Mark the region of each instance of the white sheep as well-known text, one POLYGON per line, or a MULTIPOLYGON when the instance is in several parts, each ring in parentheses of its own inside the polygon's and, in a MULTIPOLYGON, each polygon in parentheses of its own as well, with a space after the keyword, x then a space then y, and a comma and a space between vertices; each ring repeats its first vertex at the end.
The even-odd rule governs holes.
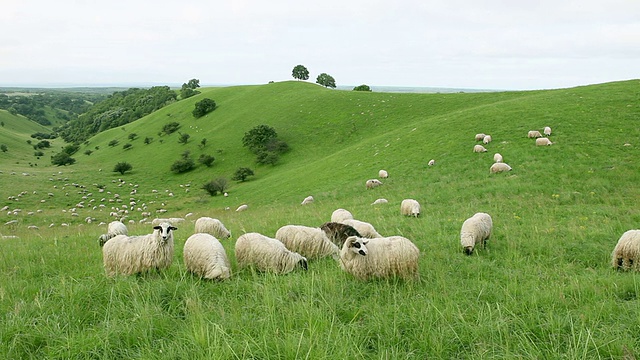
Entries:
POLYGON ((206 233, 211 235, 217 238, 224 239, 231 237, 231 234, 220 220, 214 218, 208 217, 201 217, 196 220, 195 225, 195 233, 206 233))
POLYGON ((495 163, 502 163, 503 161, 503 157, 500 153, 496 153, 495 155, 494 153, 494 157, 493 159, 495 163))
POLYGON ((158 225, 164 222, 167 222, 172 224, 173 225, 177 225, 185 221, 185 219, 183 218, 178 218, 172 217, 174 218, 156 218, 152 220, 151 224, 154 225, 158 225))
POLYGON ((617 269, 624 270, 628 270, 632 269, 640 272, 640 230, 628 230, 619 239, 612 253, 612 266, 617 269))
POLYGON ((401 203, 400 211, 402 215, 418 217, 420 213, 421 208, 419 202, 413 199, 404 199, 401 203))
POLYGON ((529 138, 538 138, 542 137, 541 133, 537 130, 529 130, 527 136, 529 138))
POLYGON ((279 274, 284 274, 292 271, 298 267, 307 270, 308 266, 306 258, 299 254, 288 250, 282 242, 276 239, 268 237, 258 233, 247 233, 240 236, 237 240, 235 246, 235 256, 239 268, 250 266, 255 267, 258 271, 271 272, 279 274))
POLYGON ((384 237, 379 234, 371 224, 366 222, 354 219, 345 219, 338 222, 354 227, 363 237, 368 238, 373 238, 384 237))
POLYGON ((544 135, 549 136, 550 136, 552 131, 550 127, 549 126, 545 126, 547 127, 544 127, 543 131, 544 135))
POLYGON ((120 221, 113 221, 108 224, 107 229, 107 233, 100 235, 99 240, 99 245, 102 246, 110 239, 118 235, 128 235, 128 230, 125 224, 120 221))
POLYGON ((536 141, 536 146, 546 146, 554 144, 547 138, 537 138, 536 141))
POLYGON ((154 269, 159 270, 167 268, 173 263, 174 244, 173 231, 178 229, 166 221, 161 224, 153 227, 154 231, 150 234, 130 237, 126 235, 117 235, 105 243, 102 249, 104 266, 106 272, 108 276, 113 276, 117 274, 128 275, 145 272, 154 269))
POLYGON ((385 170, 379 170, 379 174, 378 174, 380 178, 388 178, 388 172, 385 170))
POLYGON ((236 210, 236 212, 240 212, 244 211, 248 209, 248 205, 244 204, 242 205, 240 205, 236 210))
POLYGON ((221 280, 228 279, 231 275, 231 266, 225 250, 220 241, 213 236, 207 233, 195 233, 188 238, 184 245, 183 257, 185 266, 188 271, 206 279, 217 279, 221 280))
POLYGON ((354 218, 352 214, 352 213, 347 210, 341 208, 334 211, 333 212, 331 216, 331 222, 342 222, 343 220, 352 219, 354 218))
POLYGON ((324 231, 319 228, 310 227, 298 225, 285 225, 278 229, 274 237, 283 243, 288 250, 296 252, 310 260, 328 256, 332 256, 336 259, 338 259, 340 249, 333 243, 329 239, 324 231))
POLYGON ((306 196, 308 197, 304 198, 301 204, 302 205, 304 205, 309 204, 314 202, 314 200, 313 196, 306 196))
POLYGON ((484 144, 487 144, 491 142, 492 141, 492 137, 490 135, 486 135, 483 139, 484 140, 482 140, 484 144))
POLYGON ((414 279, 418 277, 418 263, 420 252, 418 248, 408 239, 400 236, 368 239, 352 236, 345 241, 340 253, 340 263, 343 270, 362 280, 377 278, 397 277, 405 279, 414 279))
POLYGON ((490 173, 497 173, 505 171, 510 171, 513 169, 508 164, 500 162, 499 162, 492 164, 492 166, 490 168, 490 173))
POLYGON ((368 179, 365 184, 367 189, 371 189, 379 186, 383 184, 382 182, 376 179, 368 179))
POLYGON ((483 140, 486 135, 487 134, 481 133, 479 133, 475 135, 475 141, 483 141, 483 140))
POLYGON ((483 146, 478 144, 474 146, 473 151, 474 153, 487 152, 487 149, 483 146))
POLYGON ((491 236, 493 224, 491 216, 486 213, 476 213, 471 217, 464 221, 461 228, 460 237, 461 244, 465 253, 468 255, 472 254, 476 244, 480 244, 484 247, 487 239, 491 236))
POLYGON ((431 159, 428 163, 428 166, 432 166, 435 165, 435 159, 431 159))
POLYGON ((371 205, 385 204, 388 203, 388 200, 383 198, 378 198, 380 199, 376 199, 371 205))

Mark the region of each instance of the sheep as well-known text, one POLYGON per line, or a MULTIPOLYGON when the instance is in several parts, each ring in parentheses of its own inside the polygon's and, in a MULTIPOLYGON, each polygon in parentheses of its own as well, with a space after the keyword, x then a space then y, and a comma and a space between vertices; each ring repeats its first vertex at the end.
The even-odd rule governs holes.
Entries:
POLYGON ((306 196, 308 197, 304 198, 301 204, 302 205, 310 204, 310 203, 314 202, 314 200, 313 196, 306 196))
POLYGON ((487 152, 487 149, 483 146, 478 144, 474 146, 473 151, 474 153, 487 152))
POLYGON ((435 165, 435 159, 431 159, 428 163, 428 166, 432 166, 435 165))
POLYGON ((285 225, 278 229, 274 237, 283 243, 288 250, 296 252, 310 260, 325 257, 331 255, 337 260, 339 255, 339 249, 334 243, 330 241, 325 232, 319 228, 310 227, 298 225, 285 225))
POLYGON ((242 205, 240 205, 236 210, 236 212, 240 212, 244 211, 248 209, 248 205, 244 204, 242 205))
POLYGON ((420 214, 420 205, 417 200, 411 199, 404 199, 401 203, 400 211, 402 215, 418 217, 420 214))
POLYGON ((255 267, 258 271, 271 272, 278 274, 283 274, 288 273, 297 268, 308 269, 307 259, 298 253, 288 250, 282 242, 276 239, 257 233, 247 233, 240 236, 237 240, 235 246, 235 255, 239 269, 249 266, 255 267))
POLYGON ((495 155, 494 153, 494 158, 493 158, 495 163, 501 163, 503 162, 503 158, 501 154, 500 153, 496 153, 495 155))
POLYGON ((334 211, 331 216, 331 222, 342 222, 343 220, 352 219, 354 218, 352 214, 352 213, 347 210, 341 208, 334 211))
POLYGON ((172 224, 173 225, 177 225, 185 221, 185 219, 183 218, 156 218, 152 220, 152 225, 158 225, 164 222, 167 222, 172 224))
POLYGON ((379 174, 378 174, 380 178, 388 178, 388 172, 385 170, 379 170, 379 174))
POLYGON ((128 230, 125 224, 120 221, 113 221, 108 224, 107 229, 107 233, 99 236, 99 244, 101 247, 110 239, 118 235, 128 235, 128 230))
POLYGON ((383 198, 378 198, 380 199, 376 199, 371 205, 385 204, 388 203, 388 200, 383 198))
POLYGON ((510 171, 513 169, 508 164, 499 162, 501 163, 494 163, 490 168, 490 173, 497 173, 505 171, 510 171))
POLYGON ((228 279, 231 275, 231 265, 224 248, 218 239, 212 235, 207 233, 195 233, 188 238, 184 245, 183 257, 185 266, 188 271, 201 277, 207 279, 217 279, 221 280, 228 279))
POLYGON ((554 144, 547 138, 537 138, 536 141, 536 146, 546 146, 554 144))
POLYGON ((624 270, 628 270, 632 269, 640 272, 640 230, 628 230, 619 239, 612 253, 612 265, 615 269, 624 270))
POLYGON ((487 134, 481 133, 479 133, 475 135, 475 141, 483 141, 483 140, 486 135, 487 134))
POLYGON ((491 216, 486 213, 476 213, 471 217, 464 221, 461 228, 460 239, 465 254, 472 255, 475 245, 479 243, 484 247, 487 239, 490 237, 493 225, 491 216))
POLYGON ((532 130, 528 132, 527 137, 530 138, 538 138, 542 137, 541 133, 537 130, 532 130))
POLYGON ((195 233, 206 233, 218 238, 224 239, 232 237, 229 230, 227 230, 223 223, 219 220, 214 218, 208 217, 201 217, 196 220, 195 225, 195 233))
POLYGON ((321 225, 320 230, 324 231, 329 240, 340 248, 341 248, 344 243, 349 236, 353 236, 362 237, 362 236, 356 229, 349 225, 336 222, 327 222, 321 225))
POLYGON ((366 181, 366 185, 365 183, 367 189, 371 189, 379 186, 383 184, 383 183, 376 179, 370 179, 366 181))
POLYGON ((491 142, 492 141, 492 137, 490 135, 486 135, 483 139, 484 140, 482 140, 484 144, 487 144, 491 142))
POLYGON ((340 264, 342 269, 360 280, 368 280, 374 278, 379 278, 396 277, 406 279, 416 279, 418 276, 418 263, 420 252, 418 248, 408 239, 400 236, 384 237, 369 239, 365 239, 354 236, 347 238, 340 252, 340 264))
POLYGON ((128 275, 145 272, 153 269, 160 270, 167 268, 173 263, 174 244, 173 231, 178 229, 166 221, 153 227, 154 231, 150 234, 130 237, 126 235, 117 235, 105 243, 102 249, 104 266, 107 276, 113 277, 117 274, 128 275))
POLYGON ((371 238, 384 237, 379 234, 371 224, 363 221, 352 219, 346 219, 339 222, 351 226, 357 230, 363 237, 367 238, 371 238))
POLYGON ((549 126, 545 126, 547 127, 544 127, 543 132, 545 136, 550 136, 552 131, 551 132, 551 128, 549 126))

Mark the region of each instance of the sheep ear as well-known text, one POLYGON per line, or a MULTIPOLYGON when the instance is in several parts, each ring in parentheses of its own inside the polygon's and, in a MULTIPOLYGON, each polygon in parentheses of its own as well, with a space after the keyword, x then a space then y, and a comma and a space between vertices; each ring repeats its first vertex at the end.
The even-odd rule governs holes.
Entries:
POLYGON ((364 245, 368 244, 369 240, 363 240, 362 243, 364 245))
POLYGON ((161 226, 154 226, 153 229, 156 230, 160 230, 161 228, 161 226))
POLYGON ((174 230, 174 231, 178 229, 177 227, 171 226, 169 228, 170 230, 174 230))

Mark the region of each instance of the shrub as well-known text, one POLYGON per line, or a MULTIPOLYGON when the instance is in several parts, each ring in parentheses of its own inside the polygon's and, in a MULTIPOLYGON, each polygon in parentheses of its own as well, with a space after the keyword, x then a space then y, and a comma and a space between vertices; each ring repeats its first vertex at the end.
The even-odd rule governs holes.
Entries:
POLYGON ((126 172, 131 170, 132 169, 132 165, 126 162, 118 162, 114 167, 113 172, 118 172, 122 174, 122 175, 126 172))
POLYGON ((145 137, 144 142, 144 144, 148 145, 149 144, 152 142, 153 138, 149 137, 145 137))
POLYGON ((132 146, 132 144, 130 143, 125 144, 123 145, 123 149, 126 150, 130 149, 132 146))
POLYGON ((88 149, 83 153, 88 156, 92 154, 93 151, 89 149, 88 149))
POLYGON ((76 161, 75 159, 71 157, 71 155, 64 151, 61 151, 61 152, 53 156, 51 161, 53 165, 61 166, 72 165, 76 161))
POLYGON ((171 171, 178 174, 186 172, 191 170, 195 167, 195 163, 191 157, 189 151, 187 150, 182 154, 182 158, 178 160, 171 165, 171 171))
POLYGON ((236 170, 232 179, 233 180, 237 181, 244 182, 248 176, 254 176, 254 171, 249 168, 243 167, 241 167, 236 170))
POLYGON ((190 137, 190 135, 185 133, 179 133, 180 135, 178 142, 182 144, 186 144, 188 141, 190 137))
POLYGON ((128 139, 131 140, 135 140, 137 138, 137 134, 136 133, 132 133, 128 135, 128 139))
POLYGON ((204 184, 201 188, 206 191, 210 196, 215 196, 219 193, 224 193, 227 188, 227 180, 224 178, 219 178, 204 184))
POLYGON ((117 145, 118 145, 119 141, 115 139, 113 140, 111 140, 108 144, 109 146, 114 147, 117 145))
POLYGON ((162 132, 163 132, 168 135, 169 135, 175 132, 180 128, 180 124, 176 122, 172 122, 163 126, 162 132))
POLYGON ((216 104, 214 100, 207 98, 195 103, 195 107, 192 113, 195 118, 199 118, 216 109, 216 104))
POLYGON ((8 151, 8 147, 4 144, 1 144, 0 146, 0 150, 3 152, 7 152, 8 151))
POLYGON ((358 86, 357 86, 353 88, 353 91, 372 91, 370 87, 367 85, 363 84, 358 86))
POLYGON ((277 138, 277 133, 275 129, 267 125, 258 125, 247 132, 243 137, 242 141, 244 146, 248 148, 251 151, 256 154, 265 147, 268 142, 272 140, 277 138))
POLYGON ((79 145, 71 144, 69 144, 62 149, 62 152, 64 152, 70 155, 72 155, 76 153, 79 149, 79 145))
POLYGON ((274 152, 266 151, 262 151, 257 154, 256 162, 259 164, 267 164, 274 165, 278 162, 279 158, 279 154, 274 152))
POLYGON ((43 152, 39 150, 34 152, 34 156, 39 157, 44 156, 44 152, 43 152))
POLYGON ((209 155, 203 154, 201 154, 198 160, 198 162, 208 167, 212 166, 213 163, 215 159, 214 157, 209 155))

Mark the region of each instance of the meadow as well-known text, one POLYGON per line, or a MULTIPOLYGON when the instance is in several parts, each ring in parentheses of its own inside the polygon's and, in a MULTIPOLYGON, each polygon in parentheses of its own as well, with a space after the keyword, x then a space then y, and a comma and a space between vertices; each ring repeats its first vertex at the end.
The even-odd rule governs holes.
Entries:
MULTIPOLYGON (((368 93, 330 90, 304 82, 203 89, 201 94, 175 103, 130 124, 100 133, 82 145, 72 166, 52 167, 49 157, 66 145, 58 138, 39 160, 26 140, 40 128, 0 110, 0 143, 12 141, 8 151, 0 154, 0 207, 9 207, 0 214, 0 357, 11 359, 441 359, 633 359, 640 355, 640 314, 638 273, 613 270, 609 255, 624 231, 640 228, 640 80, 631 80, 565 89, 516 92, 433 94, 368 93), (244 232, 259 232, 270 237, 286 223, 320 227, 337 207, 350 210, 356 218, 372 223, 382 235, 402 235, 412 240, 421 251, 418 281, 388 279, 362 282, 343 272, 332 258, 309 262, 309 270, 277 275, 237 268, 233 252, 235 239, 244 232), (120 206, 114 195, 146 205, 150 211, 167 210, 161 217, 187 217, 175 232, 175 263, 165 272, 110 279, 104 276, 98 236, 105 232, 111 206, 120 206), (232 238, 222 241, 232 262, 233 276, 225 282, 204 281, 185 271, 181 249, 199 215, 219 218, 232 233, 232 238), (291 148, 275 166, 258 165, 241 141, 243 134, 260 123, 274 127, 291 148), (487 246, 469 257, 463 254, 459 240, 461 222, 479 211, 492 215, 495 228, 487 246), (243 183, 230 182, 229 197, 211 197, 199 187, 217 177, 230 177, 238 166, 254 168, 256 176, 243 183), (178 175, 168 168, 185 151, 215 156, 215 164, 178 175), (213 98, 220 107, 205 117, 196 120, 190 115, 195 103, 205 97, 213 98), (419 218, 402 217, 399 210, 401 200, 414 197, 423 207, 419 218), (550 125, 552 146, 538 147, 526 135, 528 130, 539 130, 550 125), (188 144, 178 144, 178 134, 159 135, 161 127, 172 120, 181 124, 180 132, 192 135, 188 144), (513 169, 510 173, 490 174, 488 170, 497 151, 513 169), (472 153, 475 133, 492 134, 487 153, 472 153), (376 177, 380 168, 391 174, 379 188, 365 190, 365 180, 376 177), (120 160, 133 164, 133 170, 123 175, 111 171, 120 160), (299 203, 310 194, 316 202, 303 206, 299 203), (390 204, 369 205, 378 198, 387 198, 390 204), (244 213, 232 211, 242 203, 250 206, 244 213), (118 146, 107 145, 116 138, 118 146)), ((143 234, 152 231, 138 211, 129 212, 129 234, 143 234)))

